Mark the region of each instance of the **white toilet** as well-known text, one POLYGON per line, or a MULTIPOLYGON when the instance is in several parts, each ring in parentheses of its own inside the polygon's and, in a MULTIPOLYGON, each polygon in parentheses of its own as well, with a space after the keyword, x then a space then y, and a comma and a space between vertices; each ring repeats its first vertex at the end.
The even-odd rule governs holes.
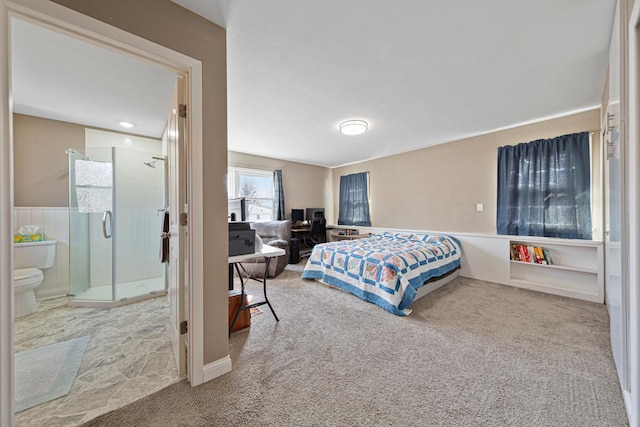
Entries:
POLYGON ((44 279, 42 269, 50 268, 53 264, 55 259, 57 241, 53 240, 19 243, 14 244, 15 261, 14 280, 13 284, 15 297, 14 306, 14 317, 20 317, 35 312, 38 308, 38 304, 35 297, 34 290, 41 284, 44 279))

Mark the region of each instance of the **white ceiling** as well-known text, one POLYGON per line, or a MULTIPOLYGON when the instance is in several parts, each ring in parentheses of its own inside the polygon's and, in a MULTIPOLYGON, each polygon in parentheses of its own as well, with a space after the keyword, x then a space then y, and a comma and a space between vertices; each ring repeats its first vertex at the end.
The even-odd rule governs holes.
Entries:
MULTIPOLYGON (((228 145, 231 150, 332 167, 421 148, 522 123, 598 106, 606 71, 615 0, 538 0, 534 1, 492 0, 435 1, 401 0, 385 2, 330 0, 319 1, 279 0, 173 0, 227 29, 228 97, 228 145), (351 118, 369 121, 369 132, 351 137, 339 134, 338 123, 351 118)), ((123 119, 138 125, 129 132, 158 138, 164 129, 167 110, 176 75, 132 59, 14 19, 12 23, 13 99, 16 112, 122 131, 117 123, 123 119)))
POLYGON ((500 0, 429 1, 407 0, 384 1, 348 0, 301 1, 297 0, 173 0, 227 29, 228 81, 228 143, 231 150, 327 166, 337 166, 429 146, 522 123, 598 106, 606 71, 615 0, 546 0, 526 1, 500 0), (352 138, 338 133, 338 124, 345 119, 363 119, 370 123, 369 132, 352 138))
POLYGON ((170 101, 175 88, 177 75, 122 55, 22 21, 14 19, 11 24, 12 30, 12 91, 14 112, 151 137, 160 138, 164 130, 170 101), (127 130, 119 125, 119 121, 129 121, 136 126, 127 130))

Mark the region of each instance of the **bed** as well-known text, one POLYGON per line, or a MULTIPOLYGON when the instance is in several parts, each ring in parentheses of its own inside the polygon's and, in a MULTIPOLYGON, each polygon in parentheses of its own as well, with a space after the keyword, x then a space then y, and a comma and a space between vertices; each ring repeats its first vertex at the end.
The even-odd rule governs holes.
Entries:
POLYGON ((314 279, 330 286, 334 286, 375 304, 394 314, 404 316, 412 313, 409 307, 414 300, 432 291, 454 279, 460 267, 461 249, 460 242, 453 237, 441 234, 397 233, 388 232, 356 240, 332 242, 315 245, 302 274, 303 279, 314 279))

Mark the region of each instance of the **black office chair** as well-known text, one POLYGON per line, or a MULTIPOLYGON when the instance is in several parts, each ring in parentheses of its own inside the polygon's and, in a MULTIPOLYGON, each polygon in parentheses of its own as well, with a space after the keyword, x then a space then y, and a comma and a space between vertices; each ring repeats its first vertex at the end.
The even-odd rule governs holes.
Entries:
POLYGON ((326 220, 322 212, 315 212, 311 224, 309 232, 309 238, 313 245, 326 242, 326 220))

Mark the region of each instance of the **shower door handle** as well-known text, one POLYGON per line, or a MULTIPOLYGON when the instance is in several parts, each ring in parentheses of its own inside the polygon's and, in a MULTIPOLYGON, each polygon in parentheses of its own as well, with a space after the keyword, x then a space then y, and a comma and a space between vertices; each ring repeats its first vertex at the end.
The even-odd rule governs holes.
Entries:
POLYGON ((171 236, 170 227, 170 218, 168 208, 165 208, 163 217, 162 226, 161 238, 160 253, 160 262, 163 263, 169 264, 170 260, 170 242, 169 240, 171 236))
POLYGON ((105 238, 111 238, 112 236, 112 215, 111 211, 108 210, 103 213, 102 226, 103 230, 103 234, 105 238), (107 216, 109 219, 109 232, 107 232, 107 216))

